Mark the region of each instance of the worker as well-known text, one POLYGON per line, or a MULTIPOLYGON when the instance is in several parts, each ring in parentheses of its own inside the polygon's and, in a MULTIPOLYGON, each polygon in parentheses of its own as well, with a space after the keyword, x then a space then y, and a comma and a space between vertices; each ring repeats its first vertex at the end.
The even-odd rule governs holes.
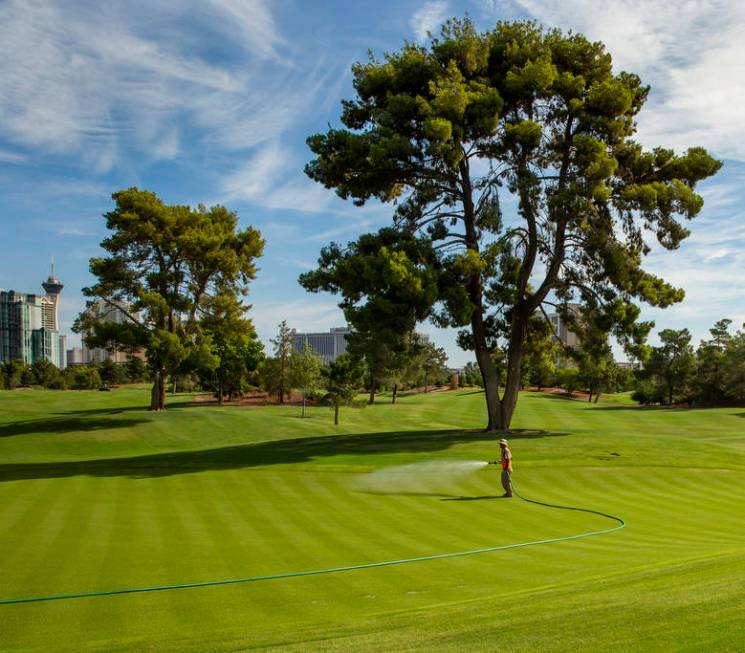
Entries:
POLYGON ((508 443, 505 439, 500 439, 499 443, 501 450, 500 461, 502 469, 501 476, 502 485, 505 491, 503 497, 512 497, 512 485, 511 481, 512 463, 512 456, 509 448, 508 443))

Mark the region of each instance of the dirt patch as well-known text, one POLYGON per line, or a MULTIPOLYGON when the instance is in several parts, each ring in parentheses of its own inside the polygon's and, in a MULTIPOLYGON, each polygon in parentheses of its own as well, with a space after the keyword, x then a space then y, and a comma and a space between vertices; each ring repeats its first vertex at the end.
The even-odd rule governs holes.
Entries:
MULTIPOLYGON (((258 392, 249 392, 240 397, 233 400, 224 399, 224 405, 237 406, 257 406, 280 405, 276 394, 271 394, 256 391, 258 392)), ((281 405, 290 406, 298 406, 302 405, 302 393, 294 391, 290 393, 285 393, 284 403, 281 405)), ((194 403, 202 405, 205 404, 217 404, 217 398, 210 392, 194 396, 194 403)), ((308 399, 305 406, 310 406, 317 405, 316 401, 308 399)))
POLYGON ((582 391, 575 391, 570 395, 565 389, 554 387, 546 387, 540 388, 534 387, 525 388, 526 391, 531 392, 541 393, 554 395, 563 398, 567 399, 587 402, 589 397, 589 393, 582 391))

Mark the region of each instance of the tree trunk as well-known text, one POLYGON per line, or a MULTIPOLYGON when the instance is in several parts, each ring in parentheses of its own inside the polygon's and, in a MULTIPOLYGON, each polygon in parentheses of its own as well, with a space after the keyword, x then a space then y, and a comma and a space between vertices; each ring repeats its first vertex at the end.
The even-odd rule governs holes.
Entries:
POLYGON ((159 406, 158 410, 165 410, 166 389, 166 385, 165 370, 163 370, 161 374, 161 381, 159 387, 159 406))
POLYGON ((219 406, 223 406, 223 395, 224 397, 223 383, 219 381, 218 386, 218 404, 219 406))
POLYGON ((391 403, 394 404, 396 403, 398 384, 394 383, 392 394, 392 399, 391 403))
POLYGON ((278 403, 280 404, 284 404, 284 393, 285 395, 284 389, 284 385, 283 383, 279 385, 278 394, 278 403))
POLYGON ((370 390, 369 394, 368 403, 369 404, 371 405, 375 403, 375 380, 373 376, 371 374, 370 379, 370 390))
POLYGON ((595 399, 594 403, 597 404, 599 400, 601 392, 596 392, 595 399))
POLYGON ((588 403, 592 403, 593 394, 594 394, 592 389, 590 389, 588 399, 588 403))
POLYGON ((524 343, 527 330, 528 316, 524 314, 525 310, 524 306, 518 305, 513 310, 512 324, 510 331, 507 361, 507 376, 503 395, 501 403, 500 420, 497 426, 497 430, 504 432, 508 431, 517 401, 519 392, 521 376, 521 365, 524 343))
POLYGON ((487 347, 482 315, 478 309, 473 312, 471 323, 474 342, 476 359, 481 373, 484 386, 488 417, 486 431, 490 432, 497 431, 500 425, 501 409, 498 379, 495 366, 491 358, 487 347))
POLYGON ((669 383, 668 400, 668 405, 672 406, 673 400, 673 385, 669 383))
POLYGON ((425 369, 424 382, 424 392, 427 393, 428 393, 428 375, 425 369))
POLYGON ((334 407, 335 412, 334 413, 334 424, 337 425, 339 424, 339 405, 337 402, 334 407))
POLYGON ((166 390, 165 385, 165 371, 162 367, 155 371, 153 379, 153 385, 151 391, 151 397, 150 410, 155 411, 160 411, 165 409, 165 394, 166 390))
POLYGON ((306 394, 305 390, 303 390, 302 397, 302 404, 301 417, 303 418, 305 417, 306 399, 306 394))

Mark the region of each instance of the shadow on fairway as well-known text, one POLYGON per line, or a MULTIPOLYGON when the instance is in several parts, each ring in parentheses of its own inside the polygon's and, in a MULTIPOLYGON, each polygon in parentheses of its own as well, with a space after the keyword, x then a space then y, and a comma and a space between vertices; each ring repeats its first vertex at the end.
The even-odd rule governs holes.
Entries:
POLYGON ((86 432, 133 427, 148 420, 141 418, 124 418, 118 419, 79 417, 60 417, 14 422, 0 425, 0 438, 34 434, 60 434, 74 432, 86 432))
MULTIPOLYGON (((159 477, 213 470, 231 470, 273 465, 305 463, 320 458, 344 455, 361 455, 399 453, 425 453, 445 450, 456 444, 480 441, 494 445, 494 436, 480 431, 443 430, 437 431, 392 432, 298 438, 193 451, 182 451, 123 458, 98 459, 85 461, 38 463, 0 464, 0 482, 44 478, 59 478, 83 475, 102 477, 114 477, 127 476, 137 478, 159 477)), ((525 439, 566 436, 564 432, 530 431, 513 432, 510 439, 525 439)), ((112 420, 98 428, 111 428, 127 420, 112 420)))
MULTIPOLYGON (((82 416, 91 415, 113 415, 121 413, 136 412, 149 413, 148 406, 144 404, 142 405, 116 407, 98 408, 78 410, 54 413, 53 414, 63 416, 61 415, 69 416, 78 415, 82 416)), ((201 408, 211 405, 211 402, 196 402, 189 399, 185 399, 180 401, 168 400, 166 406, 167 411, 195 408, 201 408)))

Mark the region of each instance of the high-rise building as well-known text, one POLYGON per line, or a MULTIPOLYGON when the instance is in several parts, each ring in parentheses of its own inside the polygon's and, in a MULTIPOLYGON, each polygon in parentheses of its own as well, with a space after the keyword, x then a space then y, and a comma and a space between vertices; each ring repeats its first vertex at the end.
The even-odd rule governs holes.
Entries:
MULTIPOLYGON (((112 322, 118 324, 124 324, 131 320, 127 313, 130 308, 128 304, 124 302, 114 305, 99 299, 95 302, 87 309, 95 319, 104 322, 112 322)), ((99 364, 105 361, 110 360, 116 363, 123 363, 127 361, 129 357, 129 353, 97 347, 88 348, 83 337, 82 360, 83 363, 95 363, 99 364)), ((144 359, 145 357, 144 350, 138 350, 133 353, 134 356, 144 359)))
POLYGON ((52 297, 26 293, 20 293, 13 290, 0 290, 0 360, 21 360, 29 365, 41 359, 45 359, 57 366, 61 364, 60 349, 60 338, 57 323, 57 305, 62 285, 51 277, 54 281, 52 297))
POLYGON ((293 330, 293 349, 298 352, 303 350, 306 345, 313 349, 321 358, 327 364, 335 361, 337 357, 346 352, 347 346, 346 335, 352 332, 348 327, 331 328, 329 332, 303 333, 298 333, 293 330))
POLYGON ((65 369, 67 366, 67 336, 63 335, 59 335, 59 358, 58 367, 61 369, 65 369))
POLYGON ((54 275, 54 263, 52 259, 50 275, 46 281, 41 284, 47 294, 47 298, 52 302, 46 304, 43 317, 45 322, 44 326, 54 331, 59 331, 58 312, 59 296, 64 286, 54 275))
POLYGON ((47 296, 0 290, 0 361, 19 360, 31 365, 38 360, 46 359, 58 367, 62 366, 61 342, 58 330, 58 312, 59 296, 64 286, 54 277, 53 268, 50 277, 42 285, 47 292, 47 296))
MULTIPOLYGON (((579 339, 576 333, 570 330, 564 321, 558 313, 553 313, 548 315, 548 319, 553 328, 555 338, 563 345, 569 347, 577 347, 579 344, 579 339)), ((569 311, 575 314, 579 312, 580 306, 576 304, 569 304, 567 307, 569 311)), ((542 313, 537 314, 542 316, 542 313)))
POLYGON ((85 364, 83 349, 80 347, 73 347, 68 349, 66 353, 66 362, 68 366, 74 366, 81 365, 85 364))
MULTIPOLYGON (((293 350, 299 352, 303 350, 306 345, 312 348, 320 357, 325 363, 329 364, 333 362, 342 354, 346 352, 347 348, 347 335, 353 331, 348 327, 331 328, 328 332, 304 333, 298 333, 293 329, 293 350)), ((416 333, 417 339, 420 344, 429 344, 429 335, 416 333)))

